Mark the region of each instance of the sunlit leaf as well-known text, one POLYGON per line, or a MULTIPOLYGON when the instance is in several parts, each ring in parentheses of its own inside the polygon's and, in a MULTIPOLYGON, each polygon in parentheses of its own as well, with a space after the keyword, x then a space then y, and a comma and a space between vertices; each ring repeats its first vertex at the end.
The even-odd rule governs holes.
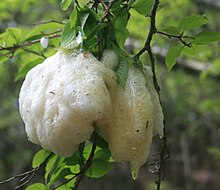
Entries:
POLYGON ((7 27, 6 32, 12 36, 16 41, 18 44, 21 40, 20 39, 22 35, 22 30, 18 28, 8 28, 7 27))
POLYGON ((31 185, 24 190, 46 190, 46 188, 44 184, 40 183, 35 183, 31 185))
POLYGON ((78 10, 76 9, 71 13, 70 17, 70 21, 71 27, 75 28, 77 26, 78 16, 78 10))
POLYGON ((62 33, 61 40, 61 47, 68 48, 66 47, 70 48, 72 47, 71 44, 73 41, 76 35, 76 32, 74 28, 72 28, 70 22, 67 22, 62 33))
POLYGON ((68 9, 71 4, 73 0, 62 0, 60 4, 62 10, 65 11, 68 9))
POLYGON ((165 59, 166 65, 168 70, 170 71, 176 63, 176 60, 180 55, 183 48, 183 46, 181 45, 176 45, 178 46, 171 47, 168 52, 165 59))
POLYGON ((32 167, 35 168, 41 165, 48 157, 48 156, 52 153, 46 150, 42 149, 36 153, 33 159, 32 163, 32 167))
POLYGON ((185 17, 180 20, 180 24, 179 24, 183 31, 184 31, 196 28, 203 25, 208 23, 208 21, 206 17, 207 16, 197 15, 190 15, 192 16, 185 17))
POLYGON ((45 181, 47 182, 48 181, 48 177, 52 169, 55 162, 58 157, 57 155, 53 155, 48 162, 45 168, 46 172, 45 173, 45 181))
POLYGON ((57 31, 62 29, 64 25, 63 24, 51 22, 51 23, 42 24, 38 25, 28 33, 25 37, 25 41, 33 40, 30 38, 37 35, 39 35, 39 38, 45 34, 51 33, 52 32, 57 31))
POLYGON ((163 31, 169 34, 174 35, 179 35, 180 33, 179 29, 177 27, 173 26, 169 26, 165 28, 164 27, 163 31))
POLYGON ((139 13, 145 16, 150 14, 154 1, 155 0, 137 0, 130 6, 137 11, 139 13))
POLYGON ((194 43, 199 45, 203 45, 208 44, 214 42, 220 41, 220 32, 219 32, 203 31, 194 36, 195 38, 194 43))

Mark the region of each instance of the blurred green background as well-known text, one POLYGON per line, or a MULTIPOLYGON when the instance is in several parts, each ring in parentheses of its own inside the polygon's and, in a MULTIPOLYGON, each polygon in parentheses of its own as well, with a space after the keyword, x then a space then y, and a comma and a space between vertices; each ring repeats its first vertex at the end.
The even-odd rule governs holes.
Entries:
MULTIPOLYGON (((153 40, 152 47, 156 56, 156 66, 159 83, 161 87, 161 98, 164 111, 167 131, 168 143, 171 154, 171 158, 166 164, 166 175, 165 180, 162 185, 162 190, 218 190, 220 185, 220 48, 219 43, 214 43, 208 46, 186 49, 179 59, 177 64, 170 73, 167 71, 164 61, 165 55, 169 47, 178 42, 167 38, 163 36, 156 35, 153 40)), ((34 154, 40 147, 32 144, 27 140, 23 124, 18 111, 18 95, 23 79, 21 76, 17 81, 18 70, 25 64, 41 56, 25 53, 17 53, 14 57, 7 60, 0 56, 0 181, 6 178, 25 171, 31 169, 31 160, 34 154)), ((53 20, 62 21, 67 18, 70 13, 61 11, 59 4, 61 0, 41 0, 37 1, 33 0, 2 0, 0 3, 0 33, 3 33, 7 27, 15 27, 22 28, 26 33, 35 27, 33 24, 53 20)), ((198 14, 205 15, 208 19, 209 23, 203 27, 209 30, 216 31, 220 31, 220 0, 181 0, 175 1, 161 0, 157 18, 157 27, 159 31, 168 26, 177 24, 180 18, 190 15, 198 14)), ((139 178, 136 182, 131 179, 129 168, 126 164, 116 164, 114 170, 110 172, 107 176, 97 180, 85 178, 79 189, 83 190, 93 188, 93 189, 118 190, 153 190, 155 189, 153 168, 146 167, 142 167, 139 178)), ((135 11, 131 11, 132 15, 128 25, 130 36, 126 43, 126 49, 132 53, 137 52, 142 47, 147 35, 149 27, 149 19, 138 15, 135 11)), ((54 53, 59 44, 59 39, 50 41, 50 48, 45 50, 38 44, 34 45, 36 49, 40 51, 47 57, 54 53)), ((159 138, 155 136, 149 161, 154 160, 154 154, 158 153, 159 149, 159 138)), ((17 182, 16 181, 0 187, 0 189, 12 189, 17 182)), ((146 55, 141 58, 144 63, 150 63, 146 55)), ((33 180, 38 181, 42 180, 41 173, 33 180)))

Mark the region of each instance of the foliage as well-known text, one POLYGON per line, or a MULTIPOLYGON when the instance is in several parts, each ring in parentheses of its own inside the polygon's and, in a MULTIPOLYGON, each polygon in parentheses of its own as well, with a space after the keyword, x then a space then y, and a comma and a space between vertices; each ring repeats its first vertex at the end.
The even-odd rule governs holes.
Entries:
MULTIPOLYGON (((123 86, 126 82, 128 69, 129 65, 134 64, 139 65, 139 59, 143 59, 142 53, 146 51, 150 54, 144 42, 143 48, 136 49, 134 53, 140 53, 138 56, 132 55, 125 49, 125 41, 130 36, 139 37, 146 41, 148 31, 154 33, 153 43, 167 49, 165 61, 166 66, 169 71, 175 66, 179 57, 195 57, 199 60, 205 58, 205 60, 214 59, 215 55, 211 50, 207 50, 207 47, 216 46, 211 43, 220 41, 220 33, 213 31, 207 31, 206 27, 210 22, 207 15, 201 15, 197 14, 189 15, 179 14, 179 9, 187 3, 184 1, 178 1, 175 8, 173 3, 169 3, 168 0, 161 2, 157 14, 155 26, 152 30, 150 28, 152 19, 149 16, 153 7, 157 1, 149 0, 136 0, 126 1, 122 0, 114 1, 85 1, 61 0, 63 1, 50 0, 50 3, 33 1, 29 0, 22 3, 18 0, 13 0, 11 12, 19 10, 18 15, 31 15, 22 22, 15 26, 11 23, 12 27, 7 27, 0 35, 0 63, 1 85, 0 93, 7 97, 6 91, 2 92, 2 89, 7 88, 9 79, 12 78, 20 84, 29 70, 54 53, 59 47, 67 49, 77 48, 81 48, 86 51, 90 51, 99 59, 104 49, 112 49, 118 52, 120 63, 116 71, 118 75, 118 83, 123 86), (36 12, 42 7, 58 7, 59 2, 62 10, 44 17, 40 14, 28 14, 29 8, 36 12), (43 48, 39 43, 42 37, 46 37, 50 40, 48 48, 43 48), (33 20, 37 22, 35 26, 30 28, 33 20), (24 27, 24 21, 29 25, 24 27), (171 12, 166 10, 170 8, 171 12), (32 8, 31 4, 35 4, 32 8)), ((35 154, 32 164, 32 168, 38 168, 46 164, 44 177, 45 183, 35 183, 26 188, 27 190, 36 189, 49 189, 53 188, 62 189, 70 189, 76 184, 78 184, 78 180, 82 174, 92 178, 98 178, 107 174, 112 168, 113 161, 110 155, 107 143, 97 135, 97 144, 94 149, 93 143, 89 142, 81 145, 78 151, 70 158, 59 157, 45 150, 41 150, 35 154), (82 169, 86 167, 86 172, 82 169), (92 160, 92 163, 87 162, 92 160)), ((167 115, 167 119, 173 115, 186 116, 191 108, 193 113, 200 115, 209 111, 219 115, 219 102, 216 93, 206 92, 214 97, 210 100, 203 100, 197 108, 195 97, 188 94, 188 98, 192 98, 189 105, 185 100, 185 95, 184 90, 190 81, 177 72, 173 71, 174 78, 166 81, 170 91, 164 93, 170 93, 172 98, 176 102, 176 107, 172 114, 167 115), (174 79, 178 79, 183 87, 180 91, 176 91, 179 85, 174 79), (188 107, 188 110, 181 109, 188 107)), ((14 113, 0 115, 5 118, 0 124, 0 129, 8 127, 5 123, 14 122, 19 121, 18 116, 14 113)), ((1 3, 1 7, 0 16, 3 21, 10 20, 11 16, 6 10, 6 3, 1 3)), ((217 75, 220 73, 219 66, 219 59, 214 63, 217 69, 209 70, 205 77, 214 73, 217 75)), ((211 147, 208 148, 209 152, 219 158, 219 149, 211 147)), ((181 125, 187 126, 191 120, 186 118, 181 125)), ((8 107, 9 98, 6 102, 0 102, 2 107, 8 107)), ((199 97, 198 91, 191 86, 189 87, 192 94, 196 92, 199 97)), ((169 107, 169 101, 165 102, 165 106, 169 107)), ((188 2, 188 5, 192 10, 193 6, 188 2)), ((214 51, 220 50, 218 46, 214 51)), ((49 11, 44 9, 44 13, 49 11)))

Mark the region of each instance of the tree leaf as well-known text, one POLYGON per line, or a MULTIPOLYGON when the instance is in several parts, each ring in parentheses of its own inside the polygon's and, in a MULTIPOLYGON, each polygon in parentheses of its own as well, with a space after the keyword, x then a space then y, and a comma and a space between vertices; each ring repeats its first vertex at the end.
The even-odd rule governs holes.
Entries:
POLYGON ((90 167, 86 172, 86 176, 94 178, 98 178, 103 176, 107 174, 113 167, 113 163, 111 163, 101 159, 94 159, 91 166, 90 167))
POLYGON ((31 185, 24 190, 46 190, 46 188, 44 184, 40 183, 35 183, 31 185))
POLYGON ((21 40, 20 39, 22 36, 22 30, 18 28, 8 28, 7 27, 6 32, 12 36, 16 41, 18 44, 21 40))
POLYGON ((76 28, 78 21, 78 10, 77 9, 73 10, 73 11, 70 16, 70 21, 71 27, 76 28))
POLYGON ((37 65, 43 62, 45 60, 41 58, 39 58, 35 60, 30 62, 26 63, 19 68, 18 74, 15 79, 15 81, 16 81, 25 77, 29 70, 31 69, 37 65))
POLYGON ((205 15, 201 16, 203 15, 192 15, 181 19, 179 24, 183 31, 190 30, 198 27, 208 23, 207 17, 205 15))
POLYGON ((51 22, 51 23, 42 24, 38 25, 29 32, 25 37, 25 41, 28 41, 33 40, 32 37, 38 35, 38 39, 44 35, 45 34, 50 33, 54 31, 56 31, 63 28, 64 25, 63 24, 51 22))
POLYGON ((45 172, 46 170, 45 175, 45 181, 47 182, 48 181, 48 177, 52 169, 54 164, 58 157, 57 155, 53 155, 48 162, 45 168, 45 172))
POLYGON ((132 5, 131 3, 131 7, 136 10, 139 14, 141 14, 145 16, 150 14, 154 1, 155 0, 136 0, 132 5))
POLYGON ((62 0, 60 4, 62 10, 65 11, 68 9, 71 4, 73 0, 62 0))
POLYGON ((165 28, 164 27, 163 31, 169 34, 174 35, 179 35, 180 33, 179 29, 177 27, 173 26, 169 26, 165 28))
POLYGON ((33 159, 32 163, 32 167, 35 168, 41 165, 48 157, 48 156, 52 153, 46 150, 42 149, 36 153, 33 159))
POLYGON ((203 31, 194 36, 195 38, 194 43, 200 45, 204 45, 209 44, 213 42, 220 41, 220 32, 213 32, 207 31, 203 31))
POLYGON ((128 12, 124 9, 119 13, 121 14, 117 15, 113 24, 114 28, 114 34, 117 42, 120 48, 123 49, 125 41, 128 36, 129 32, 126 28, 128 20, 128 12))
POLYGON ((74 38, 75 40, 76 32, 75 28, 72 28, 70 22, 67 22, 63 30, 61 37, 61 47, 70 49, 75 46, 74 45, 73 43, 72 45, 74 38))
POLYGON ((168 70, 171 71, 171 70, 176 63, 176 60, 180 55, 183 48, 183 46, 181 45, 176 45, 178 46, 171 47, 168 52, 165 59, 166 65, 168 70))

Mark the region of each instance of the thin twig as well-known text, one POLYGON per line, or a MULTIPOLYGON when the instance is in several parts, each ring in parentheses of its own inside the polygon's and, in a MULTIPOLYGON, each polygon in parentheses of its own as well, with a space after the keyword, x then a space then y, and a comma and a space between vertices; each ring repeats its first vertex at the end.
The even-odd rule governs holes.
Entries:
POLYGON ((156 30, 155 33, 163 35, 171 39, 171 38, 175 38, 179 40, 184 46, 191 47, 191 43, 188 43, 182 39, 184 38, 183 34, 178 35, 174 35, 170 34, 160 31, 156 30))
POLYGON ((66 24, 60 21, 52 20, 48 20, 50 21, 41 22, 32 24, 35 25, 33 26, 38 25, 50 23, 53 23, 64 24, 62 25, 66 24))
POLYGON ((11 182, 12 180, 19 179, 20 182, 24 182, 20 184, 15 187, 15 189, 18 189, 29 183, 34 177, 39 169, 40 169, 43 164, 49 160, 47 159, 50 159, 53 154, 52 152, 51 154, 49 154, 47 158, 45 160, 41 165, 37 167, 32 169, 33 170, 27 171, 25 172, 14 176, 10 178, 0 182, 0 186, 1 185, 11 182))
POLYGON ((0 185, 7 183, 15 179, 19 178, 23 178, 28 176, 34 172, 35 171, 39 169, 40 168, 33 168, 32 170, 28 171, 25 172, 14 176, 5 180, 0 182, 0 185))
POLYGON ((134 59, 137 60, 138 60, 141 55, 146 51, 147 51, 150 58, 152 71, 153 75, 153 81, 155 88, 159 95, 160 88, 157 81, 155 70, 155 61, 151 46, 151 42, 154 34, 155 34, 156 30, 156 12, 159 4, 159 0, 155 0, 150 15, 150 29, 148 33, 147 39, 143 48, 135 55, 134 59))
MULTIPOLYGON (((0 46, 0 51, 10 51, 4 54, 3 55, 5 56, 9 54, 12 54, 12 57, 16 51, 20 48, 24 48, 25 47, 30 46, 32 45, 40 42, 40 39, 36 39, 38 40, 34 40, 26 42, 25 42, 18 44, 12 45, 14 46, 4 47, 0 46)), ((61 34, 54 34, 50 35, 46 38, 53 39, 51 38, 56 38, 61 36, 61 34)))
MULTIPOLYGON (((153 38, 153 35, 158 32, 156 28, 156 15, 158 7, 158 6, 160 2, 159 0, 154 0, 154 2, 150 15, 150 27, 146 41, 143 48, 135 55, 134 59, 137 61, 142 54, 146 51, 147 51, 150 58, 152 71, 153 75, 153 80, 154 86, 159 96, 160 89, 159 84, 158 86, 155 70, 155 59, 152 50, 151 46, 151 42, 153 38)), ((165 129, 165 127, 164 128, 164 136, 162 140, 163 145, 162 146, 160 153, 160 160, 152 164, 156 165, 156 169, 157 177, 155 181, 157 185, 157 190, 160 190, 161 185, 161 181, 164 179, 165 175, 165 162, 170 156, 169 149, 168 151, 167 144, 167 139, 165 129)), ((182 36, 181 38, 177 38, 181 41, 182 40, 182 36)), ((165 35, 169 37, 173 37, 175 36, 171 36, 165 35)), ((165 123, 164 122, 164 127, 165 125, 165 123)))

